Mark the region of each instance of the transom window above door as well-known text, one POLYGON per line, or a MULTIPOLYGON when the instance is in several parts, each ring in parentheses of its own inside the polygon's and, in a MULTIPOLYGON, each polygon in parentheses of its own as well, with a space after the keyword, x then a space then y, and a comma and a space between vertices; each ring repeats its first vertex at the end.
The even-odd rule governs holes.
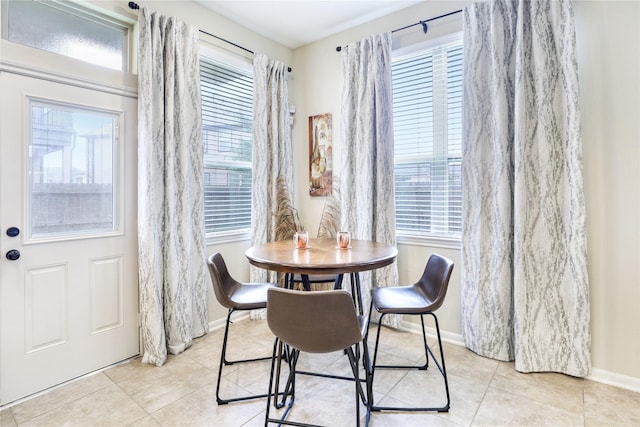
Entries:
POLYGON ((2 0, 2 37, 11 42, 44 50, 120 71, 130 71, 129 50, 132 25, 121 20, 73 2, 60 0, 39 1, 35 0, 2 0))

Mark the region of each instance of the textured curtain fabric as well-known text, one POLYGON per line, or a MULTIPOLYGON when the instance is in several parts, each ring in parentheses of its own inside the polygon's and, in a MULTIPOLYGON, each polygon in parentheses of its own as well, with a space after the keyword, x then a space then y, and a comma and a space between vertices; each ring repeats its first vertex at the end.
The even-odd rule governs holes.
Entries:
POLYGON ((208 330, 206 260, 204 237, 203 171, 199 80, 198 31, 173 18, 165 17, 142 8, 139 13, 139 28, 138 189, 139 294, 140 301, 143 362, 160 366, 165 362, 168 351, 174 354, 182 352, 192 344, 192 338, 203 335, 208 330))
MULTIPOLYGON (((394 150, 393 145, 391 59, 391 32, 378 35, 373 35, 345 47, 342 51, 343 86, 341 111, 342 117, 341 126, 342 130, 341 147, 342 162, 340 187, 342 228, 351 231, 353 238, 377 241, 395 245, 394 150)), ((397 264, 370 272, 361 273, 363 306, 368 307, 370 303, 370 290, 372 286, 392 286, 398 284, 397 264)), ((385 323, 398 327, 400 316, 385 316, 385 323)))
MULTIPOLYGON (((278 194, 278 176, 287 189, 292 189, 293 177, 293 163, 291 141, 291 128, 288 99, 287 66, 282 62, 271 60, 263 54, 256 54, 253 62, 254 98, 253 149, 252 211, 252 244, 255 245, 275 240, 275 223, 278 194)), ((252 282, 276 281, 275 274, 268 275, 268 271, 251 266, 250 278, 252 282)), ((263 311, 252 311, 252 318, 263 317, 263 311)), ((287 195, 291 201, 291 194, 287 195)))
POLYGON ((496 0, 469 6, 464 12, 464 72, 463 233, 462 329, 466 346, 481 355, 502 360, 515 360, 516 370, 523 372, 555 371, 575 376, 587 376, 590 371, 590 317, 586 249, 585 211, 583 190, 576 51, 572 4, 568 1, 496 0))

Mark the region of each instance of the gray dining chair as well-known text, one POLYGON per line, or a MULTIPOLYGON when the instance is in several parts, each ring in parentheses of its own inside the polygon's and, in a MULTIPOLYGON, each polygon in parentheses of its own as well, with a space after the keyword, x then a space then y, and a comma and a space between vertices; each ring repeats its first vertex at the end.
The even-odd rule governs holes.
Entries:
POLYGON ((407 286, 378 287, 371 290, 371 305, 369 313, 369 321, 374 310, 381 314, 378 323, 369 386, 370 386, 369 395, 373 396, 372 389, 377 369, 408 369, 426 370, 429 366, 429 356, 432 358, 444 380, 446 396, 446 404, 440 407, 418 407, 378 406, 371 399, 370 404, 371 411, 430 411, 447 412, 450 407, 450 397, 443 349, 438 321, 435 312, 444 302, 451 274, 454 266, 452 261, 437 254, 432 254, 428 260, 421 278, 415 284, 407 286), (425 364, 420 366, 406 365, 377 365, 377 359, 382 319, 388 314, 415 315, 420 316, 425 356, 425 364), (434 318, 440 355, 440 363, 427 343, 424 321, 424 315, 430 315, 434 318))
MULTIPOLYGON (((357 315, 351 295, 345 290, 333 290, 309 292, 278 288, 268 289, 268 300, 267 321, 270 329, 276 337, 274 342, 265 421, 265 426, 272 423, 301 426, 310 426, 314 425, 286 419, 295 401, 297 364, 301 352, 316 353, 328 353, 338 351, 346 352, 350 365, 355 385, 356 415, 356 425, 360 426, 360 400, 367 402, 361 383, 358 366, 360 358, 360 343, 363 343, 362 357, 366 367, 369 363, 369 355, 366 343, 368 321, 367 317, 357 315), (284 388, 283 402, 276 407, 286 406, 281 418, 270 418, 271 395, 277 401, 280 368, 283 359, 287 361, 289 368, 287 382, 284 388)), ((369 412, 367 408, 366 422, 368 426, 369 412)), ((365 368, 365 381, 369 371, 365 368)), ((326 375, 323 377, 340 378, 326 375)))
POLYGON ((228 310, 220 359, 216 391, 216 399, 218 404, 225 404, 232 402, 266 397, 266 394, 242 396, 226 399, 220 398, 220 388, 223 366, 271 359, 271 357, 264 357, 230 361, 226 360, 226 356, 231 314, 236 311, 259 309, 264 309, 267 305, 267 290, 277 286, 272 283, 241 283, 232 278, 228 271, 225 261, 220 253, 214 253, 208 258, 207 262, 216 298, 219 303, 228 310))

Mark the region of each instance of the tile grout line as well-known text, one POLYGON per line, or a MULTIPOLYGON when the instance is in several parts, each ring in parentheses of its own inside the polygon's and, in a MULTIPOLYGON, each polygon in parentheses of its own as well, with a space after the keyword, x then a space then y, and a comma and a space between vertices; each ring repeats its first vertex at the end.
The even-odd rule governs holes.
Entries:
POLYGON ((497 372, 500 365, 501 364, 497 363, 494 368, 491 377, 487 383, 487 385, 484 391, 477 407, 471 419, 469 426, 473 426, 474 422, 483 403, 492 384, 497 372))

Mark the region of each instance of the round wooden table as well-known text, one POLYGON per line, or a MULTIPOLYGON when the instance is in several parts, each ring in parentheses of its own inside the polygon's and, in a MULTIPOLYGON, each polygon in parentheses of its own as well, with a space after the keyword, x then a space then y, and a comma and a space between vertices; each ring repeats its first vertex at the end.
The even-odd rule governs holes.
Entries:
POLYGON ((378 242, 352 239, 350 249, 339 249, 336 244, 336 240, 331 238, 324 238, 320 239, 309 239, 309 244, 306 249, 296 249, 293 240, 275 241, 262 244, 249 248, 245 254, 251 264, 258 267, 279 272, 294 274, 340 274, 366 271, 383 267, 392 264, 397 256, 397 250, 395 246, 378 242))
MULTIPOLYGON (((310 239, 306 249, 297 249, 292 240, 275 241, 253 246, 244 253, 252 265, 269 270, 285 273, 287 277, 294 274, 299 274, 306 276, 313 274, 335 274, 341 279, 336 281, 336 287, 340 285, 342 274, 351 273, 352 285, 357 295, 359 310, 362 315, 363 310, 361 303, 359 272, 380 268, 391 264, 395 261, 398 252, 395 246, 389 244, 371 241, 351 239, 350 249, 338 249, 335 239, 328 238, 310 239)), ((309 289, 308 280, 305 284, 305 288, 309 289)))

